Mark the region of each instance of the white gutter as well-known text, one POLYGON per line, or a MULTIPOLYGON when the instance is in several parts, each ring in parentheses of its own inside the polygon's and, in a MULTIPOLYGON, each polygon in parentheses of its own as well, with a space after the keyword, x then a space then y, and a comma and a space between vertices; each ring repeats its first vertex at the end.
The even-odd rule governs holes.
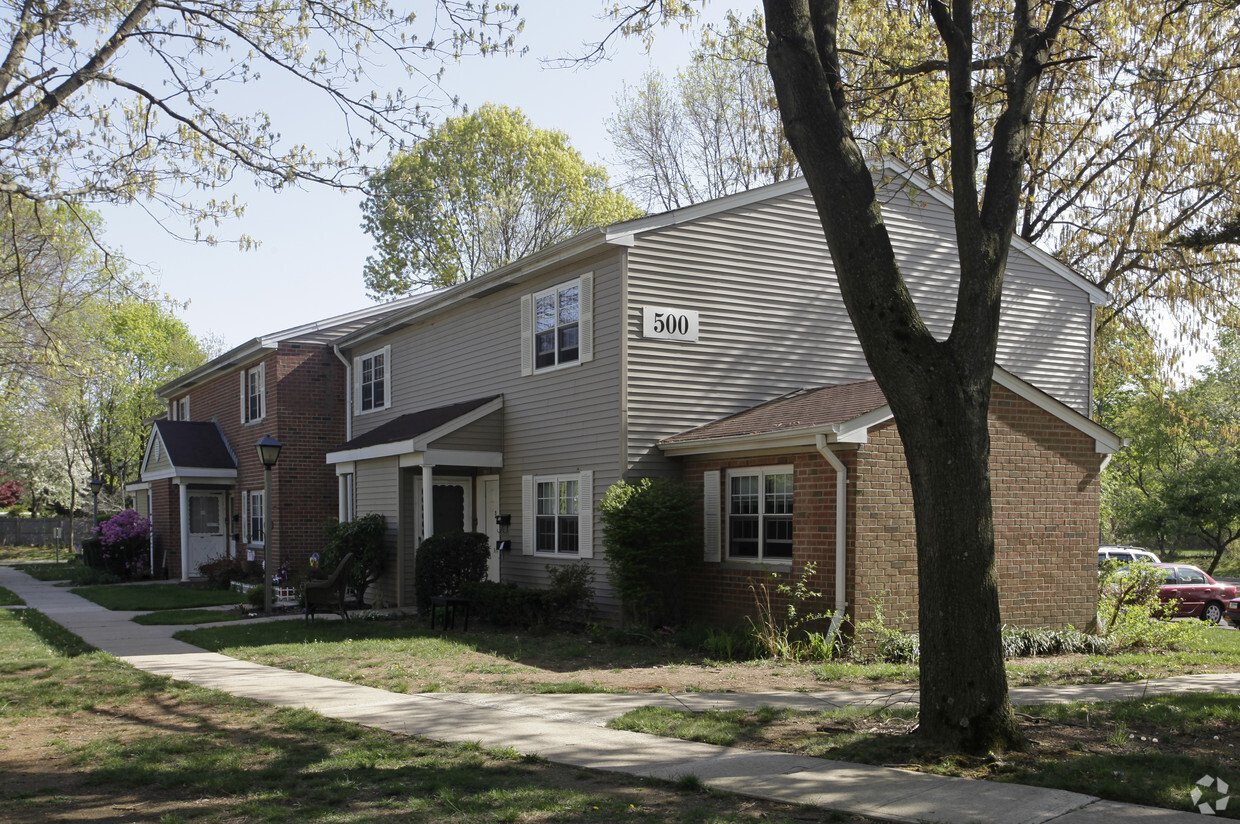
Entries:
POLYGON ((345 365, 346 371, 346 443, 352 440, 353 434, 353 413, 352 408, 353 404, 352 391, 353 386, 351 361, 344 357, 341 352, 339 345, 333 345, 332 349, 337 358, 345 365))
POLYGON ((815 445, 818 451, 836 472, 836 501, 835 608, 828 635, 829 640, 835 639, 846 610, 846 563, 847 557, 846 538, 847 488, 848 480, 846 467, 830 449, 826 434, 816 434, 815 445))

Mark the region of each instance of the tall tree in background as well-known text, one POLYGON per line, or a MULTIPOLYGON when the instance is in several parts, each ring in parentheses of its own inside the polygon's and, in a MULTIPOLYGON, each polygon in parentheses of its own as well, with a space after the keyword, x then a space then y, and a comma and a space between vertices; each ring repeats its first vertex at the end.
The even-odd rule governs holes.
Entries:
POLYGON ((373 297, 394 297, 427 287, 439 288, 471 279, 589 228, 636 217, 642 213, 625 197, 611 189, 605 168, 586 163, 561 132, 535 128, 519 110, 486 104, 470 114, 447 119, 410 152, 395 157, 388 166, 371 177, 363 205, 363 228, 374 238, 376 251, 367 261, 363 277, 373 297))
POLYGON ((626 87, 617 102, 617 114, 608 121, 608 130, 620 163, 627 171, 626 188, 647 206, 673 209, 789 178, 798 173, 795 157, 784 137, 774 94, 763 57, 762 21, 760 13, 744 19, 729 11, 725 29, 717 33, 706 31, 688 66, 671 81, 660 72, 649 72, 637 88, 626 87))

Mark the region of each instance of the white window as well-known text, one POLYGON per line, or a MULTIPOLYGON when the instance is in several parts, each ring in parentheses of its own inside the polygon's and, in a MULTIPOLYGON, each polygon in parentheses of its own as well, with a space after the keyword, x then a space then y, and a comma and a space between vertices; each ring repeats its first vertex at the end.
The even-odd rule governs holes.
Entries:
POLYGON ((386 409, 390 404, 389 384, 390 354, 390 346, 359 357, 355 359, 355 388, 357 400, 357 410, 362 413, 386 409))
POLYGON ((242 421, 247 423, 264 419, 266 410, 265 399, 265 364, 260 363, 256 367, 241 371, 241 395, 242 421))
POLYGON ((172 409, 172 420, 181 421, 186 421, 190 420, 190 403, 189 396, 187 395, 173 402, 172 409))
POLYGON ((539 554, 586 558, 593 558, 593 540, 592 517, 594 487, 592 470, 570 474, 550 476, 523 476, 523 507, 522 554, 539 554))
POLYGON ((251 491, 242 495, 246 499, 243 503, 245 508, 246 538, 247 543, 252 546, 263 546, 265 542, 264 505, 264 491, 251 491))
POLYGON ((593 351, 592 330, 593 274, 586 274, 579 278, 533 294, 524 296, 521 301, 522 352, 521 356, 522 374, 579 364, 591 360, 593 351))
POLYGON ((758 560, 792 560, 793 529, 793 467, 785 466, 756 469, 733 470, 728 473, 728 556, 733 559, 758 560))

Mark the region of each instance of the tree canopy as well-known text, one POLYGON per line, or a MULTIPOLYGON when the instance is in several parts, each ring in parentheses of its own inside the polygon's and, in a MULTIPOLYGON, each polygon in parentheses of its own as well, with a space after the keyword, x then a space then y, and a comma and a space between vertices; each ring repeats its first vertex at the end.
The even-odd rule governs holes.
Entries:
POLYGON ((259 184, 277 189, 300 180, 340 185, 361 171, 361 161, 377 140, 387 138, 396 145, 423 127, 426 103, 448 101, 437 85, 443 63, 466 52, 511 48, 518 22, 509 3, 435 0, 418 13, 403 10, 385 0, 360 0, 347 4, 303 0, 278 5, 251 0, 128 0, 118 3, 7 3, 1 12, 5 31, 0 51, 0 191, 36 201, 157 201, 171 209, 207 219, 233 214, 240 206, 229 199, 214 200, 214 190, 238 174, 251 174, 259 184), (324 154, 281 134, 278 124, 251 102, 266 72, 292 78, 323 98, 350 126, 350 140, 324 154), (415 84, 413 93, 371 79, 375 67, 403 67, 415 84), (204 200, 188 196, 196 189, 204 200))
POLYGON ((638 216, 642 213, 628 199, 611 188, 605 168, 586 163, 561 132, 536 128, 519 110, 488 104, 468 114, 447 119, 408 153, 401 154, 370 178, 363 206, 363 228, 374 238, 376 249, 365 265, 364 279, 373 297, 395 297, 423 287, 442 287, 465 281, 525 256, 586 229, 638 216))

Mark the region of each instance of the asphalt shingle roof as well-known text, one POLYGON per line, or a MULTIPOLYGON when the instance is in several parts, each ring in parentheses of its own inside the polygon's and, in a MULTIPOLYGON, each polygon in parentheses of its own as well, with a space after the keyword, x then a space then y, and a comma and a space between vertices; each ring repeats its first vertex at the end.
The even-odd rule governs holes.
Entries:
POLYGON ((237 469, 237 463, 221 430, 215 422, 156 420, 154 424, 172 465, 179 468, 237 469))
POLYGON ((333 451, 345 451, 411 440, 425 433, 438 428, 491 402, 501 395, 494 396, 443 406, 402 415, 368 432, 358 436, 338 447, 333 451))

